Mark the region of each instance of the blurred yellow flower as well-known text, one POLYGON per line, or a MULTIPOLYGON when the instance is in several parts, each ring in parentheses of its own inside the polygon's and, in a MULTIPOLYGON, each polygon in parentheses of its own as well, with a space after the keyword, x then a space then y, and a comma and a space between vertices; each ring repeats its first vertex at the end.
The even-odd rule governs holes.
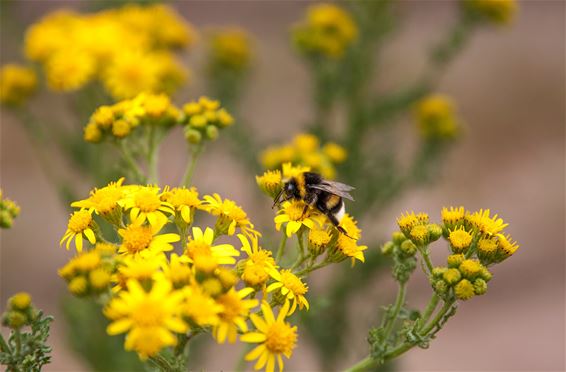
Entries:
POLYGON ((213 73, 218 71, 227 70, 235 72, 241 72, 246 70, 249 66, 252 57, 250 37, 246 31, 237 27, 214 30, 210 38, 209 55, 209 61, 211 69, 213 73))
POLYGON ((238 330, 242 332, 247 332, 248 328, 246 322, 251 309, 258 305, 259 301, 255 299, 244 299, 253 292, 253 288, 244 288, 238 291, 232 288, 229 291, 219 296, 215 301, 222 306, 222 310, 219 314, 219 323, 213 329, 213 335, 217 342, 221 344, 227 340, 232 343, 236 342, 238 330))
POLYGON ((456 116, 454 104, 450 97, 438 94, 428 96, 417 102, 415 112, 416 121, 422 137, 428 140, 443 140, 455 138, 460 130, 460 125, 456 116))
POLYGON ((468 11, 475 15, 492 23, 499 25, 505 25, 511 23, 517 11, 518 6, 516 0, 464 0, 464 5, 468 11))
POLYGON ((37 78, 35 73, 32 69, 16 64, 6 64, 1 67, 0 72, 0 103, 14 105, 18 105, 23 103, 35 92, 37 85, 37 78))

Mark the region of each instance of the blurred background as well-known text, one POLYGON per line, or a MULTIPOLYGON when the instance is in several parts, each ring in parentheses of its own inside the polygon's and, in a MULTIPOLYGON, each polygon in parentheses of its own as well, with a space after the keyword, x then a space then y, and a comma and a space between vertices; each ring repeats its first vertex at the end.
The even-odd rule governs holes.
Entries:
MULTIPOLYGON (((565 3, 561 1, 520 1, 518 15, 510 27, 480 29, 444 74, 437 90, 453 97, 466 127, 464 135, 451 149, 434 183, 405 193, 380 214, 379 219, 367 218, 360 222, 366 237, 387 234, 396 228, 395 218, 405 210, 426 211, 438 222, 442 206, 463 205, 469 209, 490 208, 510 224, 507 230, 522 245, 514 258, 495 268, 489 293, 461 305, 457 315, 449 321, 427 351, 415 348, 398 360, 399 370, 413 371, 495 370, 554 371, 565 369, 565 97, 565 3)), ((66 286, 56 273, 71 255, 57 245, 66 228, 68 213, 42 170, 33 146, 13 115, 4 109, 1 114, 1 186, 6 195, 20 204, 22 212, 11 230, 1 231, 1 304, 16 291, 29 291, 38 307, 55 316, 50 342, 53 347, 53 362, 44 369, 54 371, 75 371, 88 369, 66 344, 60 305, 66 286)), ((218 25, 238 25, 254 35, 254 62, 249 84, 245 91, 241 111, 261 143, 282 143, 301 131, 311 116, 310 85, 305 68, 289 44, 289 26, 301 18, 310 2, 176 1, 170 4, 199 30, 218 25)), ((378 58, 379 90, 385 91, 416 77, 423 67, 425 51, 455 19, 456 1, 400 1, 397 7, 401 21, 378 58)), ((222 140, 211 145, 198 165, 193 183, 203 192, 217 192, 240 203, 258 225, 271 216, 270 201, 256 192, 255 180, 222 140)), ((354 328, 342 337, 347 338, 347 350, 335 368, 345 368, 367 354, 367 331, 378 311, 377 305, 392 301, 394 284, 387 271, 371 278, 371 292, 351 298, 354 328)), ((86 3, 70 1, 14 1, 2 11, 0 63, 21 61, 21 44, 25 27, 50 11, 64 7, 86 9, 86 3)), ((184 165, 185 145, 181 132, 168 138, 161 156, 160 164, 162 184, 178 182, 184 165)), ((197 67, 203 63, 203 48, 197 45, 185 60, 193 71, 190 86, 175 96, 175 103, 199 97, 205 85, 197 67)), ((213 371, 232 366, 239 354, 238 348, 219 345, 207 349, 198 366, 213 371)), ((287 366, 287 370, 319 370, 321 366, 311 345, 299 330, 299 346, 287 366)), ((61 121, 73 120, 59 96, 43 93, 33 101, 35 112, 46 112, 61 121)), ((417 271, 410 283, 409 304, 423 306, 431 291, 424 275, 417 271)), ((310 285, 316 289, 333 273, 331 269, 315 274, 310 285)), ((79 179, 86 197, 91 185, 79 179)), ((431 252, 439 263, 445 252, 431 252)))

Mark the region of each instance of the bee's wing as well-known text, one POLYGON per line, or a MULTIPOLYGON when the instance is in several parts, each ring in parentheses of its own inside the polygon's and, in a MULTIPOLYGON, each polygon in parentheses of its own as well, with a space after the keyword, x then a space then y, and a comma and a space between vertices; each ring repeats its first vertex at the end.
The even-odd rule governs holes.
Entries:
POLYGON ((346 191, 353 190, 353 187, 344 184, 331 181, 326 181, 326 180, 320 184, 308 185, 309 188, 314 189, 322 190, 341 197, 354 201, 353 197, 346 191), (340 184, 340 188, 335 185, 340 184))

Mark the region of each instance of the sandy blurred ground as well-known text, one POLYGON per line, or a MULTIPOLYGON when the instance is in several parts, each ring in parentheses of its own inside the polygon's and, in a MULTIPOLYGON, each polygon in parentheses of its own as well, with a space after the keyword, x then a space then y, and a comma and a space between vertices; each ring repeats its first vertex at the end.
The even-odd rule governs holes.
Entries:
MULTIPOLYGON (((365 230, 393 231, 396 216, 405 209, 425 210, 438 219, 441 206, 463 204, 469 209, 490 208, 510 223, 508 230, 522 245, 515 257, 494 269, 495 278, 490 284, 489 293, 463 304, 427 350, 411 350, 399 363, 401 371, 559 371, 565 369, 565 238, 564 234, 565 180, 565 3, 561 1, 522 1, 518 18, 511 28, 481 30, 442 79, 439 90, 453 96, 468 127, 466 136, 454 149, 443 166, 442 179, 430 188, 410 191, 381 214, 381 219, 362 222, 365 230)), ((66 227, 67 214, 41 170, 30 143, 12 115, 4 110, 1 115, 1 185, 6 194, 20 203, 22 212, 13 229, 1 232, 1 302, 15 291, 28 290, 39 307, 61 319, 59 305, 65 287, 55 272, 71 255, 56 244, 66 227)), ((309 85, 305 70, 288 46, 288 26, 301 17, 306 2, 183 2, 174 4, 197 27, 230 24, 242 25, 256 35, 257 65, 249 91, 245 98, 243 112, 264 142, 288 140, 309 118, 309 85)), ((379 67, 383 89, 407 82, 420 71, 426 46, 438 39, 454 19, 455 2, 404 1, 399 8, 403 16, 401 27, 382 54, 379 67)), ((202 191, 216 191, 241 203, 252 216, 264 216, 269 205, 251 189, 254 182, 220 141, 208 151, 196 173, 196 183, 202 191)), ((371 295, 355 298, 350 306, 357 316, 353 333, 343 335, 349 339, 349 353, 336 368, 345 367, 366 354, 365 333, 376 311, 376 305, 391 297, 391 279, 385 274, 375 279, 371 295)), ((53 362, 46 371, 76 371, 87 369, 64 345, 64 323, 56 320, 50 341, 54 349, 53 362)), ((184 155, 182 138, 171 138, 163 155, 163 182, 174 182, 182 170, 184 155)), ((17 3, 14 22, 27 24, 48 10, 58 8, 61 2, 25 2, 17 3)), ((307 340, 303 338, 291 362, 287 364, 289 370, 316 370, 320 368, 307 340)), ((232 364, 239 351, 224 346, 219 348, 206 364, 208 370, 219 370, 232 364)), ((34 110, 65 120, 69 118, 58 98, 37 99, 34 110)), ((419 274, 411 282, 409 304, 424 304, 430 292, 423 276, 419 274)), ((2 26, 2 63, 17 57, 16 35, 8 35, 2 26)), ((196 73, 194 84, 177 102, 202 93, 202 82, 196 73)), ((201 57, 197 52, 189 63, 198 64, 201 57)), ((436 262, 441 262, 444 252, 437 252, 436 262)))

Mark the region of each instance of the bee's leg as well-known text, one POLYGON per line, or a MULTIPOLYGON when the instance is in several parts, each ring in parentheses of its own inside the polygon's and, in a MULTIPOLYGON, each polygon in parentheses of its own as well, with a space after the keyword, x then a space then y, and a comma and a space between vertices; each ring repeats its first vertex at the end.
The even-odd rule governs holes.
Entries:
POLYGON ((308 195, 304 200, 306 204, 302 212, 301 218, 303 218, 309 208, 309 207, 313 207, 316 203, 318 199, 318 196, 315 194, 310 194, 312 195, 308 195))
POLYGON ((345 212, 344 211, 344 205, 342 200, 336 207, 326 212, 326 214, 328 218, 331 222, 337 229, 339 232, 351 239, 355 240, 352 236, 348 235, 347 231, 341 226, 340 225, 340 220, 343 216, 345 212))

